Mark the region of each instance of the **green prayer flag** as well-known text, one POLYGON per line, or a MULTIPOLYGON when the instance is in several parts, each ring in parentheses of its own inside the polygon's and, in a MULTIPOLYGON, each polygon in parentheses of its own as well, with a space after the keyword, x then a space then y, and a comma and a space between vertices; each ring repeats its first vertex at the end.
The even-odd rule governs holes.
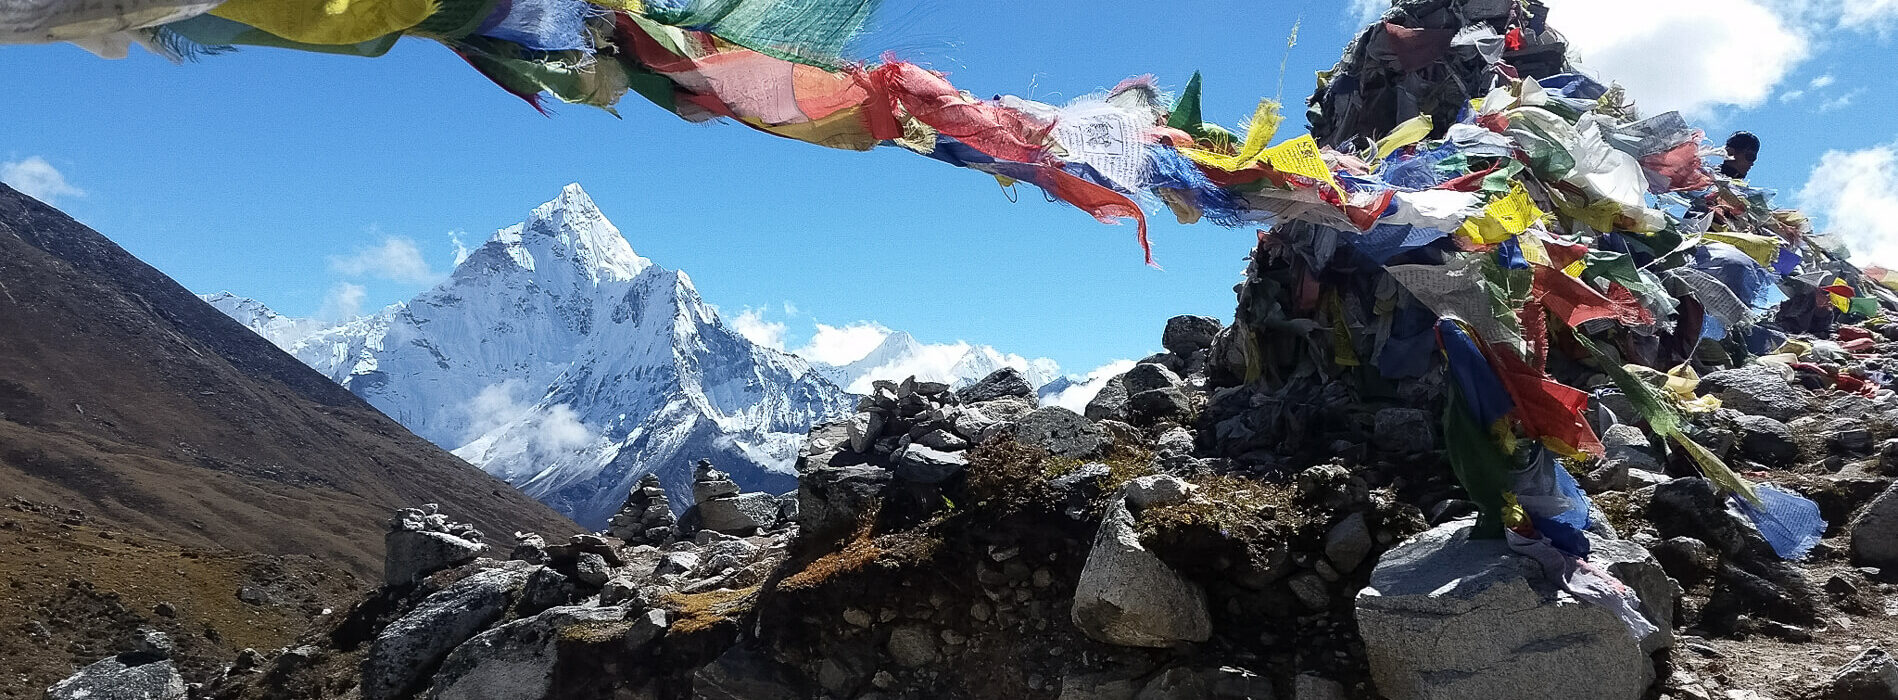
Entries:
POLYGON ((1202 76, 1196 71, 1173 106, 1167 122, 1168 127, 1187 132, 1196 138, 1200 138, 1199 127, 1204 120, 1201 105, 1202 76))
POLYGON ((1455 385, 1452 381, 1448 387, 1444 418, 1444 434, 1449 460, 1454 474, 1478 509, 1478 517, 1472 537, 1484 539, 1499 539, 1503 537, 1504 523, 1502 513, 1504 506, 1504 493, 1510 484, 1511 463, 1509 458, 1494 441, 1493 435, 1476 421, 1465 406, 1455 385))

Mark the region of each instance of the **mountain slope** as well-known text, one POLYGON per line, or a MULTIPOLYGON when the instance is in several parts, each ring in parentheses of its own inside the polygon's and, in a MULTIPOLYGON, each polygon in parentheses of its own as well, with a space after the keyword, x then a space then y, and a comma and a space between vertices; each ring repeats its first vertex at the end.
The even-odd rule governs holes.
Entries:
POLYGON ((379 578, 383 543, 380 523, 397 507, 434 501, 499 538, 516 529, 564 535, 574 524, 426 442, 98 234, 50 207, 0 185, 0 480, 9 495, 81 506, 93 517, 121 528, 154 534, 187 545, 272 554, 309 554, 379 578))
POLYGON ((959 388, 969 385, 1004 367, 1013 367, 1021 371, 1034 386, 1041 387, 1056 381, 1062 377, 1058 364, 1047 358, 1030 360, 1017 355, 1007 355, 990 346, 964 343, 929 345, 920 342, 905 331, 891 331, 880 343, 862 358, 839 365, 820 365, 816 368, 829 380, 853 393, 868 394, 874 380, 900 381, 913 375, 920 380, 942 382, 959 388))
POLYGON ((724 324, 700 298, 687 275, 655 265, 638 254, 578 185, 568 185, 557 198, 534 209, 524 222, 501 229, 457 266, 447 281, 375 316, 309 335, 291 346, 295 355, 430 441, 450 450, 589 526, 602 526, 640 475, 657 471, 678 503, 689 503, 690 464, 711 458, 750 490, 788 491, 796 485, 791 466, 803 435, 814 422, 846 412, 855 402, 799 358, 755 345, 724 324))

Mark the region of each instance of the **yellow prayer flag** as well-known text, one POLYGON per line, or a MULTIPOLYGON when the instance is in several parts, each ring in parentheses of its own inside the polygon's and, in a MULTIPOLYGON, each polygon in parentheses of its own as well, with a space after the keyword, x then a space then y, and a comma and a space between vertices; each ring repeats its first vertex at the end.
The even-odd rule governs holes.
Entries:
POLYGON ((1850 299, 1835 293, 1828 292, 1832 306, 1842 313, 1849 313, 1850 309, 1850 299))
POLYGON ((1772 266, 1780 253, 1781 239, 1775 236, 1767 236, 1734 232, 1709 232, 1702 235, 1707 239, 1727 243, 1736 247, 1763 266, 1772 266))
POLYGON ((1281 172, 1305 177, 1329 185, 1332 189, 1343 192, 1325 161, 1314 138, 1309 133, 1285 142, 1266 151, 1264 160, 1273 168, 1281 172))
POLYGON ((409 29, 426 19, 438 9, 434 0, 230 0, 211 11, 214 15, 248 25, 282 38, 309 44, 328 45, 344 45, 355 44, 409 29))
POLYGON ((1193 148, 1180 149, 1181 153, 1197 163, 1229 172, 1245 169, 1258 162, 1283 120, 1279 112, 1280 104, 1271 100, 1262 100, 1248 126, 1246 138, 1238 154, 1231 156, 1193 148))
POLYGON ((1416 143, 1427 137, 1434 128, 1433 118, 1427 114, 1422 114, 1401 124, 1376 144, 1373 158, 1384 159, 1397 150, 1416 143))
POLYGON ((1522 233, 1544 218, 1545 214, 1537 207, 1525 189, 1519 184, 1513 184, 1509 194, 1492 202, 1485 207, 1483 216, 1470 218, 1459 231, 1477 243, 1488 245, 1500 243, 1522 233))

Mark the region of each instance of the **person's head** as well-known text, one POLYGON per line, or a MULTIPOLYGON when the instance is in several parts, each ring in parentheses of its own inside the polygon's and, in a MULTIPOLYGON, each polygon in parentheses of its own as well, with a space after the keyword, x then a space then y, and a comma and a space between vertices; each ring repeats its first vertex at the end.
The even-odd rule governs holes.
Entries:
POLYGON ((1746 177, 1757 160, 1761 144, 1757 136, 1745 131, 1733 133, 1726 142, 1727 160, 1722 165, 1722 172, 1730 177, 1741 178, 1746 177))

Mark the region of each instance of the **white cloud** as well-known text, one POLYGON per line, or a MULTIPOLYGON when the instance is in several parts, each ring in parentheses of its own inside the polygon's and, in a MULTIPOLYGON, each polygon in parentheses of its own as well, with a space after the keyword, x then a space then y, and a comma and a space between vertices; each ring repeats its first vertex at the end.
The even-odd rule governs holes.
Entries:
POLYGON ((532 443, 543 452, 567 452, 583 447, 594 439, 593 432, 579 420, 577 413, 567 404, 558 404, 551 407, 539 419, 532 443))
POLYGON ((812 362, 834 365, 843 365, 862 359, 878 346, 892 331, 888 328, 874 322, 860 321, 839 327, 816 323, 816 331, 810 341, 792 352, 812 362))
POLYGON ((472 251, 467 246, 464 241, 465 231, 453 230, 447 233, 454 251, 454 256, 453 265, 457 267, 468 258, 472 251))
POLYGON ((567 404, 557 404, 536 413, 536 406, 528 401, 526 384, 517 379, 509 379, 483 388, 465 407, 469 421, 465 440, 471 441, 498 429, 514 424, 524 426, 529 432, 526 437, 527 445, 542 454, 573 451, 595 440, 595 433, 580 420, 577 413, 567 404))
POLYGON ((61 197, 80 197, 86 194, 83 190, 70 184, 60 171, 40 156, 31 156, 19 161, 0 162, 0 181, 25 194, 49 205, 56 205, 61 197))
POLYGON ((325 298, 318 312, 319 319, 342 321, 361 317, 368 290, 361 285, 343 282, 333 286, 325 298))
MULTIPOLYGON (((871 392, 875 380, 882 379, 897 381, 914 376, 920 381, 933 381, 953 384, 958 378, 955 368, 976 348, 968 343, 960 341, 950 344, 938 344, 920 345, 916 351, 866 371, 844 390, 852 393, 865 394, 871 392)), ((1002 363, 1022 369, 1026 369, 1026 360, 1017 356, 1010 356, 1002 363)))
POLYGON ((1824 219, 1823 230, 1840 236, 1853 251, 1853 259, 1862 265, 1898 266, 1898 142, 1857 151, 1829 151, 1822 156, 1798 197, 1801 208, 1824 219))
POLYGON ((731 328, 758 345, 782 351, 785 347, 786 324, 765 319, 766 310, 762 308, 747 307, 730 321, 731 328))
POLYGON ((439 277, 426 260, 414 240, 404 237, 388 237, 372 247, 360 248, 347 256, 330 256, 329 267, 333 272, 352 277, 371 277, 408 284, 423 284, 435 282, 439 277))
POLYGON ((1393 6, 1390 0, 1350 0, 1349 6, 1351 15, 1361 24, 1370 22, 1377 19, 1393 6))
POLYGON ((800 314, 800 309, 792 301, 785 301, 783 304, 783 311, 788 316, 796 316, 800 314))
POLYGON ((1137 362, 1133 360, 1118 360, 1109 363, 1088 373, 1085 382, 1068 388, 1043 400, 1044 405, 1060 406, 1078 413, 1083 413, 1087 404, 1092 401, 1109 380, 1132 369, 1137 362))
POLYGON ((1783 103, 1788 103, 1793 102, 1802 98, 1807 94, 1805 90, 1793 90, 1782 93, 1779 97, 1779 101, 1783 103))
POLYGON ((1827 101, 1818 106, 1817 110, 1821 113, 1831 112, 1851 106, 1859 96, 1860 96, 1866 91, 1862 88, 1847 93, 1827 101))
POLYGON ((1810 0, 1780 0, 1770 8, 1767 0, 1550 0, 1550 24, 1570 40, 1576 62, 1605 82, 1619 82, 1648 114, 1676 108, 1693 116, 1705 116, 1718 107, 1755 107, 1765 102, 1794 69, 1811 54, 1810 26, 1797 25, 1794 18, 1806 14, 1785 3, 1810 0))
POLYGON ((1830 86, 1836 83, 1836 77, 1830 74, 1825 74, 1813 79, 1808 85, 1813 89, 1822 89, 1830 86))

